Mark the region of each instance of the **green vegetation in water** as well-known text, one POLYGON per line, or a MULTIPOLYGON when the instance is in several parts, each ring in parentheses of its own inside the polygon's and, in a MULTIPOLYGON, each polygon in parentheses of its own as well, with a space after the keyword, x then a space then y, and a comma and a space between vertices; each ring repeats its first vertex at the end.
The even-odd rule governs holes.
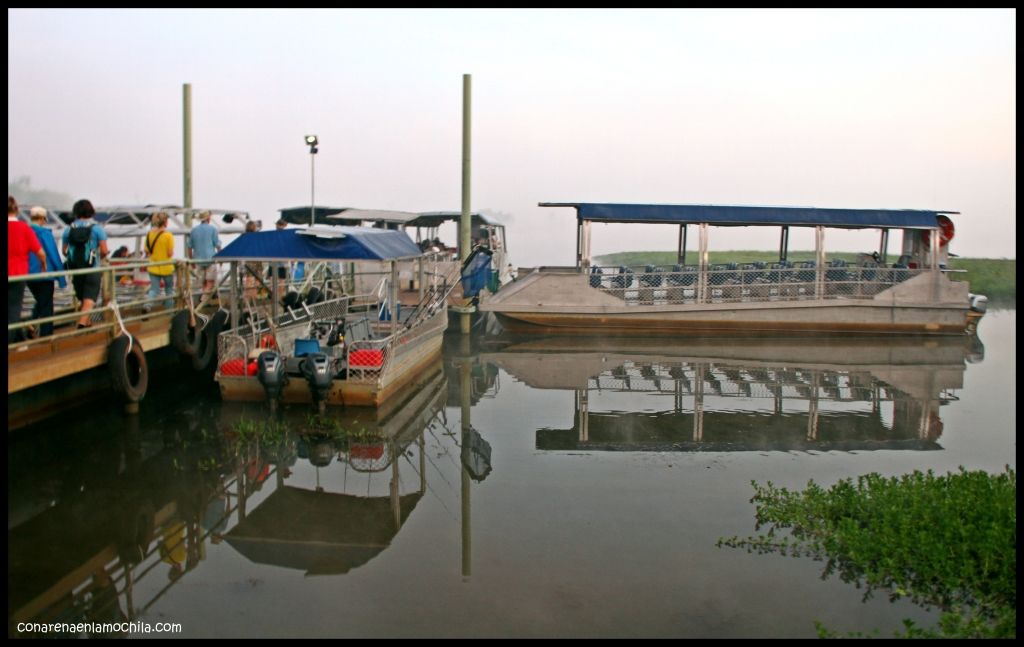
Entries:
MULTIPOLYGON (((937 628, 924 629, 905 619, 906 632, 896 637, 1014 638, 1016 634, 1016 490, 1015 471, 1007 466, 1002 474, 963 470, 940 477, 918 471, 900 477, 886 478, 874 473, 841 481, 826 491, 811 481, 803 491, 792 492, 769 483, 763 487, 754 482, 757 530, 767 526, 767 533, 744 539, 719 539, 718 546, 739 547, 751 552, 806 556, 827 562, 823 578, 837 572, 843 581, 866 587, 865 600, 876 590, 887 590, 891 600, 906 597, 925 608, 938 607, 942 612, 937 628)), ((838 637, 818 623, 820 637, 838 637)))
POLYGON ((271 445, 283 442, 289 431, 288 424, 271 419, 267 420, 257 420, 241 419, 234 427, 234 431, 241 443, 247 443, 258 442, 265 445, 271 445))
MULTIPOLYGON (((992 305, 1015 307, 1016 285, 1016 259, 980 259, 955 257, 949 260, 950 269, 968 270, 966 273, 950 273, 951 280, 969 281, 971 293, 987 295, 992 305)), ((595 262, 600 265, 614 266, 623 265, 636 268, 648 265, 671 268, 677 261, 676 251, 636 251, 617 253, 596 257, 595 262)), ((766 251, 710 251, 709 264, 727 263, 772 262, 778 260, 778 253, 766 251)), ((788 260, 795 262, 815 259, 814 251, 789 251, 788 260)), ((857 261, 858 253, 829 253, 828 259, 838 258, 853 262, 857 261)), ((688 265, 696 262, 696 252, 691 250, 687 255, 688 265)), ((890 256, 890 263, 896 257, 890 256)))

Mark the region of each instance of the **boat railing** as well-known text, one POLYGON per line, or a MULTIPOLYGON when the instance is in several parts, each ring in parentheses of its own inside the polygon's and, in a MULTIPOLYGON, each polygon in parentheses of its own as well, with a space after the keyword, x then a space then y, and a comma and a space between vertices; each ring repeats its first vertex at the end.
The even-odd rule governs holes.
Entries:
POLYGON ((628 304, 682 304, 804 300, 809 299, 871 299, 878 293, 928 270, 899 266, 853 265, 836 258, 818 269, 813 261, 730 263, 711 264, 703 273, 696 265, 676 265, 668 269, 650 265, 642 267, 614 266, 591 266, 588 271, 589 285, 628 304))

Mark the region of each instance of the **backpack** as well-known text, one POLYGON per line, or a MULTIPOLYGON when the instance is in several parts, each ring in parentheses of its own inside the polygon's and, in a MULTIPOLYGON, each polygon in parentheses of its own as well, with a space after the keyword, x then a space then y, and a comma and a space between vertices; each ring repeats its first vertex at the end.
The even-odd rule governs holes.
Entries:
POLYGON ((92 225, 79 227, 73 227, 69 230, 66 269, 72 270, 93 267, 95 251, 91 248, 90 243, 92 236, 92 225))

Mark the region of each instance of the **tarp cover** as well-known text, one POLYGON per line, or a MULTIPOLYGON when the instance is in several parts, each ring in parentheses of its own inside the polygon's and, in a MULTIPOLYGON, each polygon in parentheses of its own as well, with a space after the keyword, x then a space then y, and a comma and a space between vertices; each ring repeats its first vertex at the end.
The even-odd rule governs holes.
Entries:
POLYGON ((361 227, 340 227, 330 227, 338 237, 325 238, 301 234, 301 229, 288 229, 248 233, 240 236, 214 256, 218 260, 277 260, 281 261, 302 260, 314 261, 347 260, 391 260, 422 256, 422 252, 405 232, 361 227))
POLYGON ((938 229, 937 218, 938 214, 954 214, 959 212, 943 211, 863 209, 835 209, 807 207, 684 205, 613 204, 606 203, 541 203, 541 206, 576 206, 579 220, 603 222, 684 224, 701 223, 724 226, 763 225, 818 226, 857 228, 895 228, 938 229))
POLYGON ((477 247, 466 260, 461 269, 461 277, 464 297, 474 297, 478 295, 481 289, 487 285, 490 277, 492 252, 485 248, 477 247))

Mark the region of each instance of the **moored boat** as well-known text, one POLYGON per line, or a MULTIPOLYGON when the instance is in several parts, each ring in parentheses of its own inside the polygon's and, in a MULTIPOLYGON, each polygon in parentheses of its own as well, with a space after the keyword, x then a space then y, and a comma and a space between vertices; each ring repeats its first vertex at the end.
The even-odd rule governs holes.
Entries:
POLYGON ((704 333, 864 333, 959 334, 973 327, 985 311, 986 297, 969 293, 967 282, 950 280, 948 244, 954 231, 949 211, 722 206, 567 203, 540 203, 544 206, 576 208, 578 234, 575 267, 539 267, 502 292, 481 299, 480 311, 496 313, 503 324, 513 331, 577 332, 583 330, 622 335, 704 333), (593 222, 678 225, 679 229, 679 261, 674 267, 608 268, 592 265, 590 251, 591 226, 593 222), (712 227, 763 226, 781 231, 778 262, 709 264, 709 232, 712 227), (835 229, 878 229, 881 233, 879 250, 854 262, 827 256, 825 245, 825 231, 835 229), (788 259, 789 233, 794 226, 815 229, 815 260, 795 263, 788 259), (697 263, 686 265, 685 244, 688 225, 696 225, 700 237, 697 263), (893 264, 888 262, 889 235, 893 229, 904 232, 900 254, 893 264))
POLYGON ((232 274, 231 311, 236 319, 247 308, 248 321, 219 336, 217 378, 223 399, 230 401, 304 402, 325 405, 379 406, 402 388, 425 376, 423 371, 439 356, 446 320, 443 292, 429 289, 415 306, 402 308, 398 298, 398 263, 416 259, 422 252, 404 232, 358 227, 315 226, 307 228, 251 233, 238 238, 215 257, 219 261, 230 261, 232 274), (249 307, 238 273, 258 273, 251 264, 266 262, 284 263, 302 261, 309 265, 359 261, 387 262, 391 270, 379 278, 378 289, 370 295, 349 294, 330 279, 306 294, 303 302, 282 303, 281 294, 273 294, 269 306, 249 307))

